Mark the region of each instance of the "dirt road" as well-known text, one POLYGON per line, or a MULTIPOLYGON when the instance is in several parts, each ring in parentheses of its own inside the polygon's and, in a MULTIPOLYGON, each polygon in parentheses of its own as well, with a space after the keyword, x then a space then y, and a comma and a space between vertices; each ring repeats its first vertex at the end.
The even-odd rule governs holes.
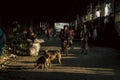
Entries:
MULTIPOLYGON (((69 50, 69 55, 67 56, 64 55, 66 54, 62 54, 62 64, 58 64, 57 60, 53 61, 52 63, 52 67, 45 71, 40 69, 34 69, 34 65, 36 60, 38 57, 22 56, 18 56, 16 61, 11 62, 11 63, 6 65, 6 67, 2 70, 0 70, 0 80, 119 80, 120 78, 120 52, 117 50, 110 48, 101 47, 93 46, 95 47, 91 46, 89 48, 89 53, 86 55, 80 55, 80 47, 79 42, 74 42, 73 48, 69 50)), ((45 37, 45 43, 41 44, 42 48, 50 48, 54 49, 54 47, 56 48, 60 48, 60 40, 58 39, 53 39, 47 40, 45 37)))

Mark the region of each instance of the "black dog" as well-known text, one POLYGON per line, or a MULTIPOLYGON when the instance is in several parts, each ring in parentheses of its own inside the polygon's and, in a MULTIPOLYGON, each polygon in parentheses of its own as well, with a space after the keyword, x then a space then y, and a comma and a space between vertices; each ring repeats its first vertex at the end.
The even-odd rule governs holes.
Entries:
POLYGON ((37 64, 36 63, 35 68, 38 67, 36 68, 40 68, 40 64, 41 65, 42 69, 48 69, 49 61, 50 61, 48 57, 42 56, 38 58, 36 62, 37 64))

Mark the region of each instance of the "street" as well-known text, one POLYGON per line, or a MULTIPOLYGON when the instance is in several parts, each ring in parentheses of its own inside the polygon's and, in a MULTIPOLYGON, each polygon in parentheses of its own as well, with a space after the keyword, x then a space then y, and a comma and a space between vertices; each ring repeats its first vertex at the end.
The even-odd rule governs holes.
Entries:
MULTIPOLYGON (((27 56, 18 56, 16 60, 17 61, 12 61, 12 62, 6 65, 4 69, 0 70, 0 80, 119 80, 120 78, 120 51, 112 48, 95 46, 89 46, 89 53, 86 55, 81 55, 80 52, 81 48, 80 47, 80 42, 78 41, 74 41, 72 46, 73 47, 69 49, 69 53, 68 56, 65 56, 65 54, 62 54, 62 60, 61 58, 62 64, 59 64, 57 60, 52 61, 52 67, 47 70, 35 69, 34 68, 35 62, 39 56, 35 57, 27 56)), ((60 39, 58 38, 51 38, 49 41, 45 36, 43 37, 39 37, 45 40, 45 41, 46 42, 41 44, 41 49, 46 49, 44 48, 51 49, 60 49, 60 39)), ((41 52, 40 55, 42 54, 41 52)))

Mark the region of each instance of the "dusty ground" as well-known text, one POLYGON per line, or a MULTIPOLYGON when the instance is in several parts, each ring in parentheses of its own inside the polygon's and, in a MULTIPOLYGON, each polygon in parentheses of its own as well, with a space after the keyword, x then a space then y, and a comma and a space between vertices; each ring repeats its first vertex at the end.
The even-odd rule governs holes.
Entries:
MULTIPOLYGON (((80 55, 80 47, 79 42, 74 42, 73 48, 70 50, 69 51, 69 55, 67 56, 66 57, 63 53, 62 56, 62 64, 58 64, 57 60, 56 60, 52 62, 53 64, 51 68, 47 70, 44 71, 40 69, 34 69, 34 65, 36 60, 38 57, 22 56, 18 56, 17 60, 12 62, 11 63, 6 65, 6 67, 2 70, 0 72, 0 80, 119 80, 120 78, 120 53, 119 51, 112 48, 110 48, 91 46, 89 48, 89 54, 85 55, 80 55)), ((52 49, 56 48, 60 48, 60 40, 58 39, 53 39, 47 40, 45 37, 45 43, 41 44, 42 46, 42 48, 47 48, 47 47, 52 49)))

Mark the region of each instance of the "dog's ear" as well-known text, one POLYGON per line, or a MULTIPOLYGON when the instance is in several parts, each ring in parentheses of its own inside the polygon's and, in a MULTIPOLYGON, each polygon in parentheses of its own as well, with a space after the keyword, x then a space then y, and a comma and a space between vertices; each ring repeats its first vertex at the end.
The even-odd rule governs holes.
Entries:
POLYGON ((45 52, 47 53, 48 51, 46 48, 45 52))
POLYGON ((48 55, 49 54, 47 49, 45 50, 44 51, 45 55, 48 55))
POLYGON ((56 52, 60 52, 58 49, 56 52))
POLYGON ((46 52, 46 49, 43 51, 46 52))

